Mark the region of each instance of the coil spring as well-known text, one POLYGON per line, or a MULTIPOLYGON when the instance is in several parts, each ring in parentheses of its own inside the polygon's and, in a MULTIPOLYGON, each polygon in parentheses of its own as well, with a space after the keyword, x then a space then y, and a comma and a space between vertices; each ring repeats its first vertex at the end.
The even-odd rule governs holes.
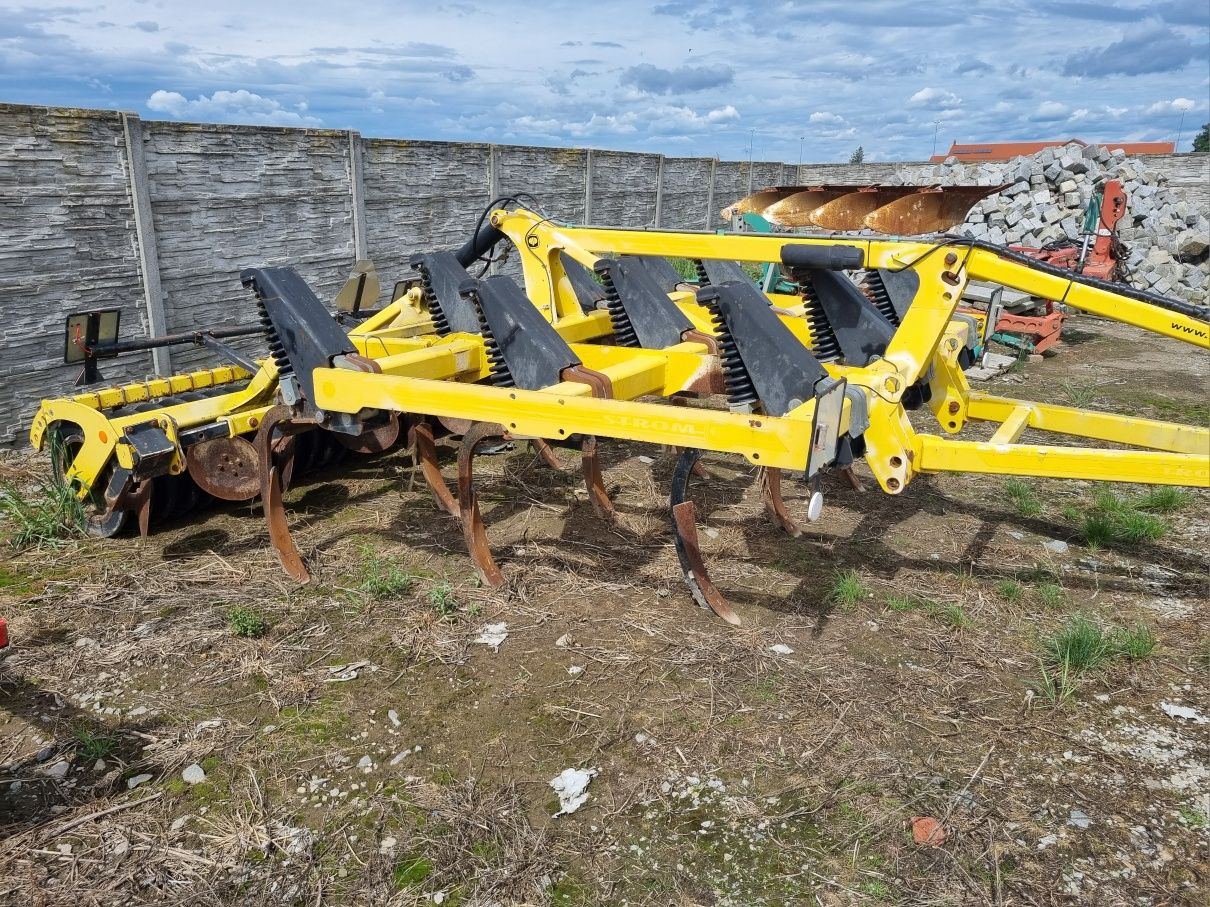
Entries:
POLYGON ((488 362, 491 380, 494 385, 500 387, 515 387, 515 382, 498 343, 488 324, 477 294, 471 297, 474 304, 488 362))
POLYGON ((427 266, 422 262, 415 265, 421 277, 422 290, 436 334, 443 336, 450 334, 450 326, 448 317, 444 311, 433 288, 431 273, 427 266))
POLYGON ((615 345, 619 346, 636 348, 640 346, 636 332, 622 303, 620 297, 609 270, 604 270, 600 272, 606 296, 605 303, 613 326, 615 345))
POLYGON ((750 375, 742 360, 735 339, 720 310, 718 299, 707 301, 715 334, 718 342, 721 367, 728 396, 729 406, 733 409, 751 410, 760 402, 750 375))
POLYGON ((703 261, 699 259, 693 259, 693 264, 696 272, 698 283, 703 286, 710 285, 710 280, 703 261))
POLYGON ((882 276, 877 270, 866 270, 859 286, 866 297, 871 301, 893 326, 899 327, 900 321, 894 307, 882 276))
POLYGON ((269 352, 276 365, 279 379, 294 373, 293 367, 282 341, 262 300, 258 297, 257 302, 258 317, 260 325, 268 346, 269 352))
POLYGON ((832 362, 841 359, 841 349, 833 329, 828 319, 811 280, 807 278, 801 281, 801 287, 804 306, 804 316, 810 329, 812 353, 819 362, 832 362))

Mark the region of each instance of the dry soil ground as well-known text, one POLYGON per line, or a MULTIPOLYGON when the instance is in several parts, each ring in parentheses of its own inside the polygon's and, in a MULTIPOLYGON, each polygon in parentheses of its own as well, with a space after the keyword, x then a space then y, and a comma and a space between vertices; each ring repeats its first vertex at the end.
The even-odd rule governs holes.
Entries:
MULTIPOLYGON (((570 474, 552 472, 523 451, 482 460, 485 519, 511 587, 499 593, 478 588, 455 522, 435 512, 405 453, 343 464, 290 491, 296 535, 315 571, 311 586, 296 587, 278 571, 261 522, 248 506, 212 509, 143 540, 79 541, 2 555, 0 604, 16 642, 0 665, 0 903, 25 905, 216 904, 708 905, 817 904, 1210 904, 1210 723, 1210 630, 1207 626, 1207 493, 1167 502, 1162 539, 1091 548, 1079 529, 1085 517, 1142 501, 1139 487, 1095 499, 1091 483, 948 475, 917 481, 899 498, 829 482, 823 520, 794 540, 764 522, 747 468, 711 458, 705 541, 714 574, 746 622, 736 630, 696 608, 680 580, 664 514, 672 453, 612 443, 602 448, 620 524, 598 521, 570 474), (1046 657, 1047 641, 1078 615, 1103 629, 1147 627, 1159 642, 1065 679, 1046 657), (564 816, 549 782, 567 768, 594 770, 586 804, 564 816), (914 843, 912 817, 933 817, 945 828, 940 847, 914 843), (485 625, 504 623, 509 634, 497 650, 476 641, 485 625)), ((1064 353, 989 383, 994 392, 1207 424, 1206 355, 1089 318, 1075 321, 1064 353)), ((40 463, 21 457, 4 462, 9 482, 28 482, 40 463)))

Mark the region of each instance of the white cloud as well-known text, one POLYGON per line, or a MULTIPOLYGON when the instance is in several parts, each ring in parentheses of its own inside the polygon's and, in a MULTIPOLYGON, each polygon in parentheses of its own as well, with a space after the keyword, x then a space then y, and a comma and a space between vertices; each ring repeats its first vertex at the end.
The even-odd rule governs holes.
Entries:
POLYGON ((234 91, 219 90, 209 96, 201 95, 191 101, 178 92, 160 89, 152 93, 145 103, 149 110, 176 118, 221 122, 293 126, 320 125, 322 121, 314 116, 304 115, 305 104, 296 112, 285 108, 278 101, 241 89, 234 91))
POLYGON ((1039 122, 1049 122, 1067 119, 1070 113, 1070 109, 1067 105, 1054 101, 1043 101, 1029 119, 1039 122))
POLYGON ((809 118, 810 123, 838 126, 845 125, 847 121, 842 117, 833 113, 825 111, 816 111, 811 114, 809 118))
POLYGON ((1155 102, 1148 107, 1146 113, 1151 114, 1182 113, 1193 109, 1198 106, 1195 101, 1183 97, 1179 97, 1172 100, 1163 100, 1155 102))
POLYGON ((961 106, 963 100, 953 93, 945 90, 928 87, 924 87, 913 94, 908 101, 908 106, 936 109, 952 109, 961 106))

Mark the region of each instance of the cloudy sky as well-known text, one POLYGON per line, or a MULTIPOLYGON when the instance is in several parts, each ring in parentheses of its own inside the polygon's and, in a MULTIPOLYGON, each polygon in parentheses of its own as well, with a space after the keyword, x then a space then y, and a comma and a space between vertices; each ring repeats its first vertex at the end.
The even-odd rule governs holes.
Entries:
POLYGON ((1210 3, 1205 0, 995 0, 932 0, 926 3, 840 0, 610 0, 603 2, 312 0, 101 0, 68 5, 0 2, 0 101, 131 110, 152 118, 359 129, 364 135, 607 148, 785 161, 812 161, 844 160, 860 144, 869 159, 919 159, 950 142, 1078 137, 1090 140, 1174 139, 1184 111, 1183 150, 1210 113, 1210 3))

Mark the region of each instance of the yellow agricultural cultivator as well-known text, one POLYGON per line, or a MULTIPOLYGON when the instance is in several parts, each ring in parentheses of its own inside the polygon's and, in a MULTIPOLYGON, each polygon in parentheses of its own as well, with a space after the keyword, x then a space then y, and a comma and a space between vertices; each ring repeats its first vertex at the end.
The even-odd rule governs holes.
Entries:
MULTIPOLYGON (((1210 486, 1210 433, 1207 429, 991 396, 971 391, 961 369, 964 353, 979 340, 979 325, 955 310, 967 281, 980 279, 1210 349, 1210 310, 1055 269, 998 247, 944 235, 910 240, 847 236, 720 234, 563 226, 522 207, 491 207, 464 248, 417 255, 390 303, 377 310, 364 268, 342 295, 344 312, 334 316, 292 268, 254 268, 241 275, 259 311, 270 355, 259 363, 244 361, 215 337, 201 338, 236 364, 43 402, 31 430, 34 446, 50 446, 56 470, 91 508, 90 531, 113 536, 133 517, 142 531, 210 496, 226 500, 261 499, 272 543, 290 576, 307 581, 308 570, 292 539, 281 495, 293 480, 351 450, 370 454, 406 442, 439 507, 460 521, 474 566, 488 585, 503 585, 476 499, 473 464, 476 451, 491 440, 529 440, 552 461, 551 445, 578 448, 591 504, 605 521, 614 514, 598 460, 598 439, 622 439, 679 448, 670 490, 671 526, 679 560, 696 601, 734 624, 739 619, 705 570, 689 491, 703 452, 731 453, 755 466, 770 519, 794 536, 802 530, 781 496, 782 473, 807 485, 806 521, 821 515, 820 475, 826 470, 847 470, 861 457, 884 492, 899 495, 917 475, 948 471, 1210 486), (504 275, 474 277, 468 271, 506 241, 517 247, 525 288, 504 275), (798 292, 768 295, 757 289, 741 265, 777 262, 798 292), (435 451, 437 433, 460 439, 455 489, 448 487, 435 451), (928 407, 940 431, 918 432, 906 411, 928 407), (969 421, 995 425, 988 441, 957 438, 969 421), (698 280, 685 283, 668 258, 696 261, 698 280), (1023 433, 1063 435, 1059 444, 1021 443, 1023 433)), ((200 337, 118 342, 108 313, 92 311, 72 318, 68 349, 87 366, 116 351, 200 337)))

